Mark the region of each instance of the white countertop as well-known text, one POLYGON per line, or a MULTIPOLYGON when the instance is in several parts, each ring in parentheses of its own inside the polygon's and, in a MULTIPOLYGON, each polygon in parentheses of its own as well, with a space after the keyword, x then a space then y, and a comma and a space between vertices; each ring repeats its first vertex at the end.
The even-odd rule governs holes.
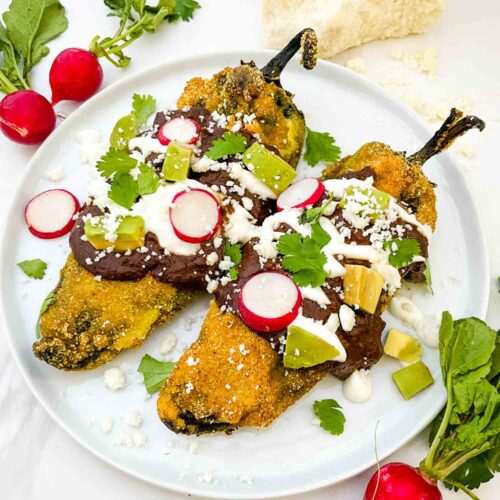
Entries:
MULTIPOLYGON (((377 79, 397 77, 400 83, 394 91, 405 94, 414 102, 445 103, 469 101, 469 109, 487 122, 485 133, 464 138, 462 148, 454 148, 480 212, 487 239, 491 270, 491 295, 487 321, 495 328, 500 328, 500 296, 496 277, 500 275, 500 177, 499 156, 500 132, 500 61, 497 50, 500 46, 500 7, 497 0, 452 0, 441 18, 426 34, 401 40, 376 42, 340 55, 335 62, 343 63, 350 58, 361 56, 367 67, 366 76, 377 79), (411 52, 428 47, 436 47, 439 55, 438 75, 434 78, 419 74, 390 57, 395 48, 411 52)), ((121 473, 84 450, 51 420, 32 395, 21 376, 7 348, 4 336, 0 334, 0 497, 6 500, 112 499, 116 498, 179 499, 185 496, 167 492, 121 473)), ((123 76, 163 61, 208 51, 263 48, 259 1, 237 0, 200 0, 203 6, 191 23, 165 24, 157 34, 144 36, 127 50, 134 60, 127 70, 118 70, 104 62, 105 86, 123 76)), ((51 53, 35 70, 34 87, 48 96, 48 71, 53 58, 60 50, 69 46, 87 47, 93 35, 111 33, 118 20, 106 17, 106 10, 102 1, 63 0, 70 22, 68 32, 50 44, 51 53)), ((36 148, 16 145, 0 134, 0 214, 4 214, 24 170, 36 148)), ((330 498, 355 499, 361 498, 371 470, 339 485, 300 496, 306 500, 325 500, 330 498)), ((423 433, 389 458, 416 465, 425 455, 427 434, 423 433)), ((500 485, 500 476, 476 491, 482 499, 499 498, 494 492, 500 485)), ((5 11, 10 0, 0 0, 0 11, 5 11)), ((461 495, 445 491, 444 498, 457 498, 461 495)))

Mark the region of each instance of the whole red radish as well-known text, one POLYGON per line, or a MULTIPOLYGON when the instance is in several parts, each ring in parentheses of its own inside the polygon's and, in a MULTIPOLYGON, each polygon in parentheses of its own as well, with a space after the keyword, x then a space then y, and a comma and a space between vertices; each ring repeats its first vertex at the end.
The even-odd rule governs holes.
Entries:
POLYGON ((84 101, 97 92, 103 81, 103 73, 102 68, 98 60, 94 54, 87 50, 79 48, 69 48, 62 51, 54 60, 51 67, 49 77, 50 84, 52 91, 52 105, 64 100, 84 101))
POLYGON ((24 144, 36 144, 42 142, 52 131, 55 127, 56 123, 56 115, 49 101, 43 96, 32 90, 18 90, 4 97, 0 103, 0 127, 3 133, 13 141, 24 144))
POLYGON ((379 471, 376 471, 371 478, 365 491, 364 500, 441 500, 442 496, 436 484, 425 477, 418 469, 403 463, 395 462, 382 466, 379 471))

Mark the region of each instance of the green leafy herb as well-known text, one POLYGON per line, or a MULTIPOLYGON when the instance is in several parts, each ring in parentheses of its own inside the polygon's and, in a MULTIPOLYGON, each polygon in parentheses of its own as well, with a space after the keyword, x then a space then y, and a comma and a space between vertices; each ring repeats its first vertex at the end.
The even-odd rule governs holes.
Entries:
POLYGON ((390 265, 398 269, 407 265, 413 261, 414 256, 420 255, 421 249, 418 241, 412 238, 404 238, 400 239, 393 239, 385 241, 383 247, 386 250, 390 251, 388 259, 390 265))
POLYGON ((334 139, 328 132, 315 132, 308 128, 307 127, 306 150, 304 155, 304 159, 309 165, 314 166, 321 162, 335 162, 340 158, 341 150, 335 143, 334 139))
POLYGON ((447 487, 461 490, 476 499, 470 490, 489 480, 495 472, 500 471, 500 335, 477 318, 468 318, 454 321, 448 312, 444 312, 439 333, 439 344, 441 369, 447 392, 447 405, 434 422, 431 431, 431 443, 429 453, 420 465, 420 469, 430 478, 443 480, 447 487))
POLYGON ((37 339, 41 338, 41 326, 40 324, 42 315, 45 313, 50 306, 55 300, 55 297, 56 289, 53 289, 46 297, 43 302, 41 307, 35 328, 36 337, 37 339))
POLYGON ((205 155, 214 160, 218 160, 230 155, 243 153, 247 147, 247 139, 242 135, 229 132, 225 132, 222 139, 215 140, 210 148, 205 155))
POLYGON ((130 209, 137 199, 139 187, 138 181, 133 178, 129 173, 117 173, 114 177, 112 181, 111 187, 108 193, 108 197, 116 203, 128 209, 130 209))
POLYGON ((284 256, 283 263, 283 267, 292 273, 292 279, 300 286, 309 286, 317 287, 322 285, 325 281, 327 274, 322 268, 327 261, 326 255, 320 249, 330 241, 330 237, 317 222, 311 229, 311 236, 303 236, 298 233, 288 233, 284 234, 279 238, 277 246, 278 252, 284 256))
POLYGON ((3 65, 0 69, 0 91, 7 93, 20 89, 29 89, 31 84, 31 71, 38 62, 49 53, 47 43, 61 34, 67 29, 68 24, 64 8, 58 0, 12 0, 8 10, 3 15, 4 26, 0 21, 0 50, 3 54, 3 65))
POLYGON ((238 272, 236 268, 237 265, 240 264, 242 257, 241 246, 237 244, 231 244, 228 240, 224 247, 224 255, 229 257, 234 265, 229 269, 229 275, 232 280, 236 280, 238 276, 238 272))
POLYGON ((103 37, 97 36, 91 41, 90 50, 98 57, 104 57, 117 67, 126 67, 130 62, 131 58, 124 53, 124 49, 140 37, 144 32, 155 33, 164 20, 173 22, 179 19, 188 21, 192 18, 194 10, 201 6, 193 0, 158 0, 155 5, 151 5, 145 0, 104 0, 105 5, 111 10, 110 16, 117 16, 120 20, 119 27, 114 35, 110 37, 103 37))
POLYGON ((334 399, 327 399, 325 400, 315 401, 313 407, 314 413, 320 421, 320 424, 323 429, 334 435, 339 435, 343 433, 344 429, 344 425, 346 420, 344 414, 339 410, 342 408, 334 399))
POLYGON ((144 384, 148 393, 151 394, 156 392, 161 389, 170 376, 176 364, 175 362, 164 362, 157 360, 146 353, 142 359, 137 371, 143 374, 144 378, 144 384))
POLYGON ((156 100, 150 95, 133 94, 133 109, 131 113, 120 118, 115 125, 110 136, 110 143, 112 148, 120 150, 128 150, 128 145, 129 141, 137 136, 140 127, 145 124, 150 115, 156 110, 156 100))
POLYGON ((102 176, 109 178, 114 174, 123 173, 128 173, 132 168, 136 167, 138 163, 136 159, 130 157, 128 153, 125 151, 113 148, 110 148, 101 158, 95 166, 102 176))
POLYGON ((139 165, 140 172, 137 178, 137 182, 138 186, 137 194, 142 196, 143 195, 151 194, 157 191, 160 183, 160 178, 153 169, 144 164, 139 165))
POLYGON ((27 260, 17 263, 17 264, 27 276, 36 279, 41 279, 44 277, 47 266, 45 262, 40 259, 34 259, 32 260, 27 260))
POLYGON ((135 93, 133 96, 133 109, 132 113, 136 118, 138 126, 142 126, 147 120, 154 112, 156 108, 156 102, 155 98, 150 95, 142 95, 135 93))
POLYGON ((333 200, 333 194, 331 194, 327 200, 319 207, 310 208, 301 213, 299 217, 299 221, 301 224, 305 224, 309 223, 313 224, 319 222, 319 220, 325 211, 331 204, 333 200))

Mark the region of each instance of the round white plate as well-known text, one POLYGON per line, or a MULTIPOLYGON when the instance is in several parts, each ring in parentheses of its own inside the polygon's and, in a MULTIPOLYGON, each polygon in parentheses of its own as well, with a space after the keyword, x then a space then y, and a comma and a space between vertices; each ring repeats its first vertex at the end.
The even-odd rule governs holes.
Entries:
MULTIPOLYGON (((33 194, 55 186, 67 188, 83 200, 86 194, 84 168, 80 163, 75 134, 80 129, 97 129, 107 135, 119 117, 129 112, 133 92, 155 95, 160 107, 172 107, 188 79, 196 75, 209 76, 226 66, 253 59, 261 66, 271 57, 272 52, 254 51, 203 56, 158 66, 124 79, 106 89, 71 114, 35 154, 15 197, 3 238, 1 276, 5 330, 15 358, 31 389, 53 418, 80 443, 105 461, 130 474, 155 484, 178 491, 219 498, 266 498, 306 491, 346 479, 374 464, 374 436, 376 422, 379 458, 383 458, 401 446, 426 426, 441 408, 445 396, 440 381, 437 351, 426 349, 424 357, 436 380, 434 385, 409 401, 403 401, 389 375, 399 367, 397 361, 384 359, 372 369, 374 396, 363 405, 351 404, 343 398, 340 384, 333 378, 327 378, 268 428, 260 430, 243 428, 230 436, 223 434, 196 437, 176 436, 162 424, 156 414, 156 395, 148 400, 136 368, 145 352, 159 358, 159 347, 166 331, 177 332, 179 352, 196 337, 208 300, 203 299, 185 310, 171 325, 153 334, 140 350, 123 354, 104 367, 88 372, 71 373, 59 371, 33 357, 30 347, 35 338, 34 327, 42 300, 57 282, 59 271, 69 251, 66 238, 46 241, 31 237, 23 221, 23 207, 33 194), (313 423, 312 404, 316 399, 335 398, 343 407, 347 421, 344 433, 338 437, 332 436, 313 423), (20 260, 40 258, 48 262, 47 276, 41 281, 27 279, 16 265, 20 260), (102 378, 104 370, 111 366, 119 366, 126 370, 129 384, 125 389, 113 392, 105 388, 102 378), (148 447, 127 447, 115 443, 124 437, 139 431, 147 437, 148 447), (141 429, 132 429, 125 424, 124 417, 130 409, 138 409, 145 419, 141 429), (43 175, 46 171, 62 165, 67 173, 60 183, 52 183, 43 175), (113 416, 113 430, 107 434, 100 429, 99 420, 113 416)), ((380 140, 399 150, 416 151, 432 134, 416 115, 395 99, 362 77, 334 64, 321 61, 313 71, 304 71, 294 59, 283 75, 283 86, 296 94, 296 103, 304 112, 311 129, 331 132, 346 155, 367 141, 380 140)), ((479 219, 461 173, 446 154, 426 164, 426 172, 437 185, 439 221, 431 248, 431 263, 435 295, 428 294, 423 286, 405 290, 428 315, 447 309, 456 317, 474 315, 484 317, 488 295, 488 273, 484 240, 479 219)), ((387 317, 388 324, 398 326, 394 319, 387 317)))

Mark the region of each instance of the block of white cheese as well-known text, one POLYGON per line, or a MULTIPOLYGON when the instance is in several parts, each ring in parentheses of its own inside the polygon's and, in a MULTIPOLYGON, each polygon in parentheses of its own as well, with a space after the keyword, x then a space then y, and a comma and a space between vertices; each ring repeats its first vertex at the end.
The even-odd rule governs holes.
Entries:
POLYGON ((447 0, 263 0, 263 14, 265 43, 269 48, 280 49, 299 31, 307 27, 315 29, 319 39, 319 57, 330 58, 347 49, 373 40, 398 37, 424 32, 437 18, 444 9, 447 0))

